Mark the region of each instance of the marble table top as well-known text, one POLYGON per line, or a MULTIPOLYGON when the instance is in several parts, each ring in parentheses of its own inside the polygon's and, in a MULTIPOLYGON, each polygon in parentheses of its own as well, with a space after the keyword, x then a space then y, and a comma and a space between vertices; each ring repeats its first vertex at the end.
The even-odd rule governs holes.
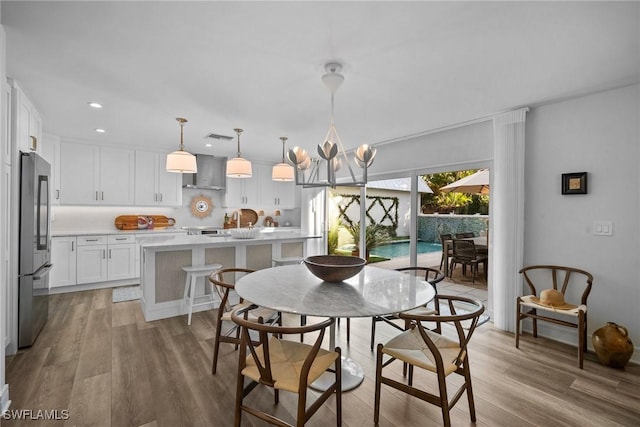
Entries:
POLYGON ((302 264, 263 269, 244 276, 237 281, 235 289, 240 296, 253 303, 279 311, 303 315, 331 317, 368 317, 404 311, 426 304, 434 298, 435 290, 431 284, 415 276, 393 270, 367 266, 357 275, 345 281, 337 283, 326 282, 316 277, 302 264))

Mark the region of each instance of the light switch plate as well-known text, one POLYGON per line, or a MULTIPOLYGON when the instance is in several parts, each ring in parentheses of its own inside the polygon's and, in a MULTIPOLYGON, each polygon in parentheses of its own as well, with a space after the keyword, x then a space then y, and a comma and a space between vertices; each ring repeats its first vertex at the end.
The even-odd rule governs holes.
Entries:
POLYGON ((607 236, 613 236, 613 222, 605 220, 594 220, 593 223, 592 234, 596 235, 607 236))

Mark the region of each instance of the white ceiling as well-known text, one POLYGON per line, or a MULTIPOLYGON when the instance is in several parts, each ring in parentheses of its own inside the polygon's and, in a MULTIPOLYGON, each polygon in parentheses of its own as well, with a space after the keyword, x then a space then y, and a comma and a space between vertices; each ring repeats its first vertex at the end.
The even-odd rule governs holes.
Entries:
POLYGON ((43 117, 44 131, 66 138, 175 150, 180 139, 176 117, 186 117, 185 142, 188 151, 233 156, 236 141, 219 142, 207 150, 203 136, 211 132, 233 136, 233 127, 243 127, 242 150, 244 157, 276 161, 281 155, 280 136, 289 136, 288 146, 299 145, 313 152, 328 131, 331 97, 321 82, 325 62, 337 60, 343 63, 345 80, 335 97, 335 123, 346 147, 379 142, 428 131, 515 108, 640 81, 640 10, 638 2, 187 2, 18 2, 2 1, 0 12, 7 39, 7 75, 19 81, 43 117), (105 104, 102 110, 91 110, 86 104, 91 100, 105 104), (99 136, 93 129, 105 128, 108 132, 99 136))

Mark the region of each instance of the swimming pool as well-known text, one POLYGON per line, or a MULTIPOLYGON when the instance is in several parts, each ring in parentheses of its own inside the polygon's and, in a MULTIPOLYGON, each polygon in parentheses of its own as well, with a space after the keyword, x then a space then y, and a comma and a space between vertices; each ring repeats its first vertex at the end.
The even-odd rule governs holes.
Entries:
MULTIPOLYGON (((371 254, 387 258, 392 258, 405 256, 409 256, 409 241, 400 241, 376 247, 370 250, 371 254)), ((442 246, 438 243, 430 243, 421 241, 417 241, 417 254, 437 252, 442 252, 442 246)))

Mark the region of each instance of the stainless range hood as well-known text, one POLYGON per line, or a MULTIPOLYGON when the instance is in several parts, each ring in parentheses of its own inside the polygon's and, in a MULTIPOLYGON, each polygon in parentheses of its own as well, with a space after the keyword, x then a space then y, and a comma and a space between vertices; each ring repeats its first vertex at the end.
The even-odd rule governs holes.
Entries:
POLYGON ((193 174, 183 174, 183 188, 207 189, 212 190, 224 190, 226 186, 226 157, 218 157, 210 155, 196 154, 197 168, 197 173, 193 174))

